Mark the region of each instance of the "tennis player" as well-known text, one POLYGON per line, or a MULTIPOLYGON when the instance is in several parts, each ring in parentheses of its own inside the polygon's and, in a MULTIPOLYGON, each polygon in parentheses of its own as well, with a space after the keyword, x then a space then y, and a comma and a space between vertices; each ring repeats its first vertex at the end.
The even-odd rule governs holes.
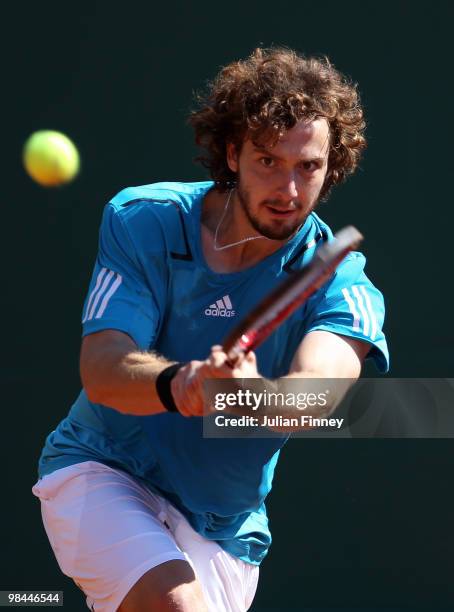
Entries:
POLYGON ((203 381, 215 377, 341 377, 357 379, 365 357, 373 359, 381 371, 387 370, 388 354, 382 328, 384 309, 382 296, 364 274, 365 257, 355 251, 342 262, 332 280, 314 295, 257 349, 230 369, 218 342, 274 287, 311 259, 317 245, 332 238, 332 232, 313 210, 333 187, 356 169, 365 144, 363 115, 356 88, 325 59, 306 58, 286 49, 257 49, 249 58, 226 66, 213 81, 207 96, 189 118, 212 180, 198 183, 162 183, 124 189, 107 204, 101 224, 98 255, 82 314, 83 336, 80 365, 83 388, 68 415, 48 437, 39 463, 39 480, 32 491, 40 498, 44 525, 61 570, 84 591, 88 607, 97 612, 121 611, 240 612, 249 609, 256 591, 259 569, 271 543, 265 507, 279 453, 288 436, 281 434, 265 439, 211 439, 202 437, 203 381))

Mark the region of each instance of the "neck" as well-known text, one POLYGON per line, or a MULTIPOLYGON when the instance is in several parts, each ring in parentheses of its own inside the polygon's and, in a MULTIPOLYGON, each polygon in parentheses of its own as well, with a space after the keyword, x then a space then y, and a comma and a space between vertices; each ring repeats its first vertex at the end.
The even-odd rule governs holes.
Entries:
POLYGON ((206 261, 215 272, 232 272, 251 267, 281 248, 287 241, 280 241, 267 239, 259 234, 251 225, 245 214, 237 197, 236 190, 232 193, 227 209, 226 204, 229 193, 212 189, 204 198, 201 221, 202 227, 202 243, 206 261))

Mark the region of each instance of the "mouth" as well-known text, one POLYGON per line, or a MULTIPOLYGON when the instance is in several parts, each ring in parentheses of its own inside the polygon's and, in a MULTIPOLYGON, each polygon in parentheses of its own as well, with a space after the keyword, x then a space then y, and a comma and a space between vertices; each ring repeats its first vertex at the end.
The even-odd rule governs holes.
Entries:
POLYGON ((293 208, 289 209, 276 208, 268 205, 266 207, 269 212, 276 218, 282 218, 282 219, 291 217, 295 215, 296 215, 297 210, 293 208))

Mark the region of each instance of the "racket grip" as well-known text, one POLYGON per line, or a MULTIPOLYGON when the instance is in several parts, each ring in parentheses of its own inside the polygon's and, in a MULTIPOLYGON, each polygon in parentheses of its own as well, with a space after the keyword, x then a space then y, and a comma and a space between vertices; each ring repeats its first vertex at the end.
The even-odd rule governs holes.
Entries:
POLYGON ((233 350, 230 350, 227 354, 227 359, 225 363, 232 369, 233 369, 239 360, 240 358, 241 353, 238 352, 233 350))
POLYGON ((224 349, 227 354, 227 359, 225 363, 232 369, 235 367, 238 362, 248 351, 243 348, 238 346, 239 345, 235 345, 229 349, 227 348, 224 349))

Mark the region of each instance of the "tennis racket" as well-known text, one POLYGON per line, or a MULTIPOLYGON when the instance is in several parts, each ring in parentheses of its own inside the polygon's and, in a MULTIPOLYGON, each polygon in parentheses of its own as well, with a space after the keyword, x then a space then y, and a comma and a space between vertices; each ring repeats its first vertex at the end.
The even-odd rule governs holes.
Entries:
POLYGON ((248 316, 228 335, 223 344, 223 351, 227 354, 229 364, 232 368, 241 355, 245 354, 259 346, 263 341, 317 290, 325 284, 334 273, 337 267, 350 251, 354 250, 364 238, 354 226, 348 226, 337 232, 332 241, 321 245, 317 250, 312 260, 300 270, 295 272, 274 290, 254 308, 248 316))

